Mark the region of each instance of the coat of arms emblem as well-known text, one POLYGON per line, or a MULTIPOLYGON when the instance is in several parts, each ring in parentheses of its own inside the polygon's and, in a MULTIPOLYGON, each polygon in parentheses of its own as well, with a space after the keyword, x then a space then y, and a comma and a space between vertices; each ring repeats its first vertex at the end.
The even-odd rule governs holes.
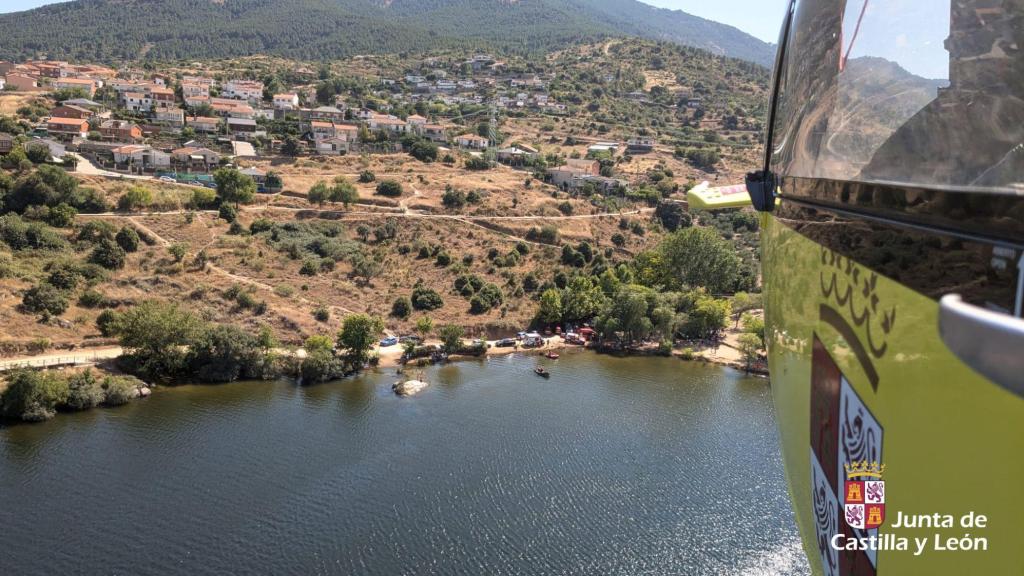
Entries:
POLYGON ((885 483, 881 478, 885 466, 875 462, 862 461, 845 464, 847 479, 844 485, 844 519, 849 526, 861 530, 869 530, 877 528, 884 522, 885 502, 885 483))

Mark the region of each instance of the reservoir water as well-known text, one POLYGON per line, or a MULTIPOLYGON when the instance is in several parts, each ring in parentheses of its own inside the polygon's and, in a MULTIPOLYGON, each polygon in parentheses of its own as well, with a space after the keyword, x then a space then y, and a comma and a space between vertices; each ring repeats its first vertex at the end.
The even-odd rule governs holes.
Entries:
POLYGON ((123 407, 60 415, 48 423, 0 428, 0 574, 202 574, 557 575, 780 575, 809 573, 791 512, 782 469, 768 383, 731 370, 661 358, 614 358, 570 351, 557 361, 517 355, 429 368, 421 375, 432 385, 415 398, 397 398, 389 390, 396 377, 390 368, 343 381, 302 388, 285 381, 159 388, 152 397, 123 407), (537 377, 531 370, 539 362, 553 371, 550 380, 537 377))

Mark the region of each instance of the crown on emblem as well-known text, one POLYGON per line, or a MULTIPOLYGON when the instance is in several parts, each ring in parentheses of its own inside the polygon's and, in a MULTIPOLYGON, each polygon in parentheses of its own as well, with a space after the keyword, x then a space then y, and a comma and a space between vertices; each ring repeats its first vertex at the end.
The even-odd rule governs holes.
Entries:
POLYGON ((848 479, 859 477, 866 477, 881 478, 885 468, 885 464, 880 464, 876 461, 868 462, 867 460, 863 460, 844 464, 848 479))

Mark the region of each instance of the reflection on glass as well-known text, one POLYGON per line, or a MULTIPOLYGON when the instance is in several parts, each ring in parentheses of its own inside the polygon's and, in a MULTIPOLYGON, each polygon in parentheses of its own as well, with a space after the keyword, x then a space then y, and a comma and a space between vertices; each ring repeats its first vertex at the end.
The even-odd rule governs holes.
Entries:
POLYGON ((845 3, 798 3, 782 83, 772 162, 779 173, 790 176, 971 188, 976 187, 1024 192, 1024 55, 1024 0, 850 0, 845 3))

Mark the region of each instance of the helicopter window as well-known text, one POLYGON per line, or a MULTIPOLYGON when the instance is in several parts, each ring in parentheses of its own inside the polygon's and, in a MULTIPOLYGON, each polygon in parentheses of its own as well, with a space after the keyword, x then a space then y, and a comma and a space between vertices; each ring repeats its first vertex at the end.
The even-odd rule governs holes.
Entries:
POLYGON ((783 176, 1024 194, 1024 0, 848 0, 844 3, 798 0, 780 80, 771 169, 783 176))

